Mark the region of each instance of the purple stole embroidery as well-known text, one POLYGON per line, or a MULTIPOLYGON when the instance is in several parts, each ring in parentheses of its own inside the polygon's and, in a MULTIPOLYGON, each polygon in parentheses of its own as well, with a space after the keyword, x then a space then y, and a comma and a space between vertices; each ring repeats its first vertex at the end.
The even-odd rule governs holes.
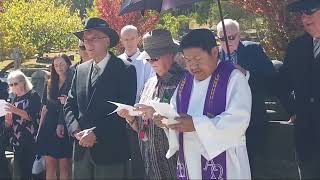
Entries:
MULTIPOLYGON (((209 84, 207 92, 206 97, 203 114, 211 118, 215 116, 220 114, 225 111, 227 86, 231 73, 234 69, 234 65, 230 62, 224 61, 225 62, 220 62, 217 68, 212 75, 209 84)), ((224 152, 219 155, 211 160, 207 161, 203 156, 201 157, 202 179, 220 179, 218 180, 226 179, 226 152, 224 152)), ((187 113, 193 84, 193 76, 188 72, 180 83, 178 87, 177 100, 177 109, 178 113, 187 113)), ((179 149, 177 167, 177 179, 182 180, 187 180, 189 179, 186 165, 184 156, 183 141, 183 133, 179 133, 179 149)))

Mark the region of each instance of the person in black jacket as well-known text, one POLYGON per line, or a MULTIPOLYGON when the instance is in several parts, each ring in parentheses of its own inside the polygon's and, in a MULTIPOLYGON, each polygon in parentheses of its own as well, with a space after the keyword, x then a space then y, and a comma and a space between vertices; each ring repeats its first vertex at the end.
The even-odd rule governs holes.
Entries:
POLYGON ((266 136, 267 119, 266 114, 265 100, 268 93, 270 83, 275 72, 273 65, 265 53, 261 45, 258 43, 250 41, 240 41, 240 31, 239 24, 237 21, 230 19, 225 19, 224 22, 226 26, 227 35, 231 59, 230 59, 226 52, 227 52, 226 44, 224 38, 222 26, 222 21, 217 26, 217 34, 221 43, 220 56, 220 61, 232 61, 238 69, 242 70, 248 80, 252 94, 252 106, 250 122, 249 126, 246 132, 246 141, 252 176, 254 178, 265 177, 259 171, 263 173, 263 169, 259 170, 256 164, 258 161, 257 156, 263 152, 264 139, 266 136))
MULTIPOLYGON (((0 179, 8 179, 10 176, 9 169, 9 165, 5 155, 5 151, 9 143, 9 133, 7 128, 5 127, 4 116, 2 117, 0 117, 0 168, 1 172, 0 175, 0 179)), ((0 81, 0 99, 7 100, 8 96, 9 96, 8 91, 8 84, 5 82, 0 81)))
POLYGON ((126 64, 112 53, 105 50, 116 46, 119 40, 118 34, 114 30, 110 28, 107 22, 99 18, 91 18, 86 21, 85 30, 74 33, 78 38, 83 40, 88 54, 93 60, 88 61, 81 64, 77 67, 64 109, 66 123, 69 133, 77 139, 74 145, 74 150, 73 179, 121 179, 125 178, 125 165, 129 158, 129 143, 127 135, 126 122, 115 113, 108 115, 117 108, 107 101, 117 102, 132 105, 135 103, 137 84, 136 79, 136 74, 134 66, 126 64))
POLYGON ((320 74, 320 0, 297 0, 288 6, 288 10, 300 13, 301 20, 304 28, 305 34, 301 36, 289 43, 283 65, 280 70, 275 79, 277 83, 274 87, 276 87, 276 91, 281 102, 291 116, 291 120, 294 124, 295 142, 299 168, 300 168, 300 175, 302 179, 319 179, 320 177, 319 165, 320 159, 320 118, 318 113, 320 109, 320 84, 319 80, 320 74), (290 95, 294 92, 295 99, 293 103, 290 99, 290 95))

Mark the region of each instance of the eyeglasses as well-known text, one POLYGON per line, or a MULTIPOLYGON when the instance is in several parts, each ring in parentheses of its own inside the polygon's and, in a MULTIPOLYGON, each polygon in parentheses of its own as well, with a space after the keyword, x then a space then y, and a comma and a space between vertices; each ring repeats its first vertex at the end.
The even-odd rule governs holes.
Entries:
POLYGON ((86 48, 85 46, 79 46, 79 49, 83 51, 87 49, 86 48))
POLYGON ((299 11, 300 15, 304 14, 310 16, 320 9, 320 8, 313 8, 315 9, 310 9, 299 11))
POLYGON ((88 39, 84 38, 83 41, 84 43, 95 42, 96 42, 101 39, 107 38, 109 37, 93 37, 95 38, 88 39))
MULTIPOLYGON (((227 36, 227 38, 230 42, 231 41, 235 40, 238 35, 238 33, 235 33, 237 34, 227 36)), ((225 41, 225 39, 226 38, 222 37, 217 38, 221 41, 225 41)))
POLYGON ((16 82, 13 82, 15 83, 11 83, 7 84, 11 87, 16 86, 20 83, 16 82))
POLYGON ((147 60, 150 64, 151 63, 159 61, 159 58, 149 58, 151 59, 146 59, 146 62, 147 60))

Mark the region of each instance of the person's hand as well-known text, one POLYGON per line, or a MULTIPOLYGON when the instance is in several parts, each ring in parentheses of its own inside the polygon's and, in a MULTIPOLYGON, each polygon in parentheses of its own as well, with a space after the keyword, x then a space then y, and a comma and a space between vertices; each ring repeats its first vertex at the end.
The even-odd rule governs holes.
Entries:
POLYGON ((234 68, 238 68, 236 69, 240 70, 246 77, 247 71, 238 64, 233 65, 236 67, 234 68))
POLYGON ((41 117, 44 117, 46 114, 48 110, 47 109, 45 104, 42 108, 41 113, 41 117))
POLYGON ((195 127, 194 126, 192 117, 186 114, 181 114, 180 117, 175 118, 175 120, 179 121, 181 122, 176 124, 170 125, 167 126, 171 129, 173 129, 179 132, 191 132, 195 131, 195 127))
POLYGON ((129 111, 125 109, 121 110, 116 113, 121 117, 125 119, 130 122, 133 122, 135 117, 134 116, 130 116, 129 113, 129 111))
POLYGON ((10 112, 14 114, 18 114, 18 112, 20 109, 9 103, 7 103, 4 108, 6 110, 4 111, 10 112))
POLYGON ((294 124, 294 123, 296 119, 296 115, 292 115, 288 121, 289 124, 294 124))
POLYGON ((93 131, 88 129, 82 131, 78 133, 77 134, 78 139, 77 137, 78 141, 79 139, 79 145, 83 147, 89 148, 93 147, 96 142, 96 137, 93 131))
POLYGON ((168 127, 164 124, 163 124, 162 120, 166 117, 164 117, 158 114, 155 114, 153 117, 153 121, 156 126, 160 128, 166 128, 168 127))
POLYGON ((155 114, 155 109, 154 111, 153 107, 142 104, 137 104, 134 106, 138 109, 135 109, 135 111, 139 111, 143 112, 141 114, 143 120, 146 120, 154 118, 153 117, 154 112, 155 114))
POLYGON ((5 123, 10 126, 12 126, 13 122, 13 116, 11 112, 7 112, 9 113, 6 113, 5 118, 5 123))
POLYGON ((66 101, 67 97, 66 95, 62 95, 59 97, 57 98, 59 99, 61 104, 64 105, 66 101))
POLYGON ((63 138, 64 136, 64 130, 65 130, 63 125, 59 124, 58 124, 56 129, 56 133, 59 138, 63 138))

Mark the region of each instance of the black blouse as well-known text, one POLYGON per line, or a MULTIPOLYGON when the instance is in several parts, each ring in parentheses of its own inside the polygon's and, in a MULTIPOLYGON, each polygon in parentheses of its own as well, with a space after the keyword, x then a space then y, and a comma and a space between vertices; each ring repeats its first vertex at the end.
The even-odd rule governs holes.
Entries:
POLYGON ((40 98, 38 94, 33 90, 28 91, 25 95, 19 97, 15 97, 12 102, 12 104, 18 108, 23 110, 26 111, 30 118, 30 120, 26 120, 22 119, 19 115, 13 114, 13 118, 12 135, 10 139, 10 143, 12 144, 15 151, 21 149, 21 148, 29 146, 35 143, 38 127, 38 121, 40 112, 41 104, 40 98))

